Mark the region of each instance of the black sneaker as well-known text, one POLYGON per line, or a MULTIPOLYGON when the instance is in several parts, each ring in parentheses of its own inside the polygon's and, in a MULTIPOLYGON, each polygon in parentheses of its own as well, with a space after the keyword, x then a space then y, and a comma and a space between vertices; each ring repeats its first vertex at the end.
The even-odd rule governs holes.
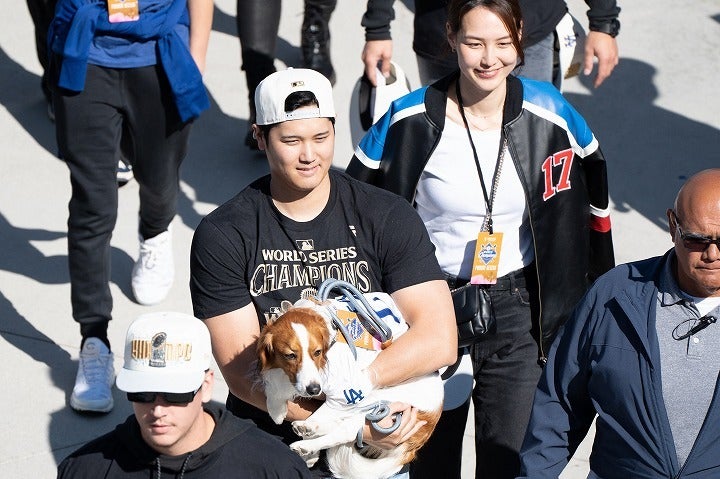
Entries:
POLYGON ((329 50, 330 46, 330 35, 328 23, 328 19, 324 18, 321 11, 306 6, 305 14, 301 32, 301 48, 303 59, 303 67, 315 70, 321 73, 334 85, 336 81, 335 71, 331 62, 329 50))

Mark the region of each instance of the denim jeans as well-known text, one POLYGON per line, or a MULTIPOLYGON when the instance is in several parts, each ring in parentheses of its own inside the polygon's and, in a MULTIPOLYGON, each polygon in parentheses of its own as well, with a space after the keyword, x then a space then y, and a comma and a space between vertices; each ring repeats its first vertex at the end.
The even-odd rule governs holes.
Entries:
POLYGON ((174 217, 179 186, 179 167, 186 153, 190 124, 180 122, 165 74, 160 66, 125 69, 115 69, 88 65, 84 89, 80 94, 58 89, 53 96, 56 118, 56 132, 60 154, 69 167, 72 191, 69 207, 68 232, 68 253, 73 317, 81 326, 81 332, 104 325, 111 319, 112 299, 109 286, 111 260, 110 241, 117 217, 118 193, 116 173, 121 151, 130 160, 139 186, 140 206, 139 232, 145 240, 165 231, 174 217))
MULTIPOLYGON (((538 314, 534 264, 506 276, 508 280, 503 288, 490 288, 497 321, 497 331, 474 344, 470 349, 475 385, 471 396, 475 414, 476 478, 490 478, 495 479, 514 478, 519 472, 519 452, 527 425, 532 401, 541 370, 537 362, 538 356, 537 332, 532 329, 538 314)), ((419 452, 418 458, 411 466, 411 479, 436 478, 460 479, 462 444, 470 401, 458 408, 443 412, 439 423, 429 441, 419 452)))
POLYGON ((537 80, 550 82, 559 88, 560 82, 554 78, 555 40, 555 33, 553 32, 538 42, 524 49, 525 60, 523 65, 514 69, 513 74, 537 80))

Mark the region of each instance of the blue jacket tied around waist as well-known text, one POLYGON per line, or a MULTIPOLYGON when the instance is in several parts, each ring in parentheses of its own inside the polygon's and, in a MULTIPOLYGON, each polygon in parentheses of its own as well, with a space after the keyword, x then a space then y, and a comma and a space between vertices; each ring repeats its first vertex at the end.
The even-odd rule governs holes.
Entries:
POLYGON ((178 24, 189 25, 189 17, 185 0, 174 0, 155 9, 142 10, 139 21, 109 23, 105 0, 66 0, 59 3, 48 37, 50 50, 61 57, 58 81, 58 86, 65 89, 78 92, 84 89, 90 45, 95 35, 106 35, 120 37, 140 42, 156 40, 158 56, 169 82, 180 118, 184 122, 194 119, 203 111, 209 107, 209 99, 202 81, 202 76, 183 40, 173 28, 178 24))

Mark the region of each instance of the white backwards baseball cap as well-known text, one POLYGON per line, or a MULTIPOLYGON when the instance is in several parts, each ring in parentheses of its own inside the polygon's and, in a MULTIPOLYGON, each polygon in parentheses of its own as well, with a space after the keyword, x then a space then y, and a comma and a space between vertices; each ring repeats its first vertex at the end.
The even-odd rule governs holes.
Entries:
POLYGON ((256 125, 269 125, 291 120, 328 117, 329 118, 336 118, 331 83, 323 74, 311 69, 301 69, 290 68, 273 73, 260 82, 255 91, 256 125), (285 112, 285 102, 289 94, 300 91, 308 91, 314 94, 319 104, 319 108, 303 108, 290 112, 285 112))
POLYGON ((194 391, 200 388, 211 362, 211 343, 208 329, 202 321, 190 315, 174 312, 160 312, 141 315, 128 328, 125 345, 124 364, 117 377, 116 382, 118 389, 127 392, 157 392, 180 393, 194 391))

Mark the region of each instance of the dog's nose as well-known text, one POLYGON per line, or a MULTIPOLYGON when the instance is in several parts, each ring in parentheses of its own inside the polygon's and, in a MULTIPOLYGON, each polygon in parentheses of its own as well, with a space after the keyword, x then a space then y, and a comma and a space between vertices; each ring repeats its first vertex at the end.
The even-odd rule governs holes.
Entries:
POLYGON ((318 395, 321 391, 321 386, 317 383, 311 383, 306 387, 306 391, 309 395, 314 396, 318 395))

